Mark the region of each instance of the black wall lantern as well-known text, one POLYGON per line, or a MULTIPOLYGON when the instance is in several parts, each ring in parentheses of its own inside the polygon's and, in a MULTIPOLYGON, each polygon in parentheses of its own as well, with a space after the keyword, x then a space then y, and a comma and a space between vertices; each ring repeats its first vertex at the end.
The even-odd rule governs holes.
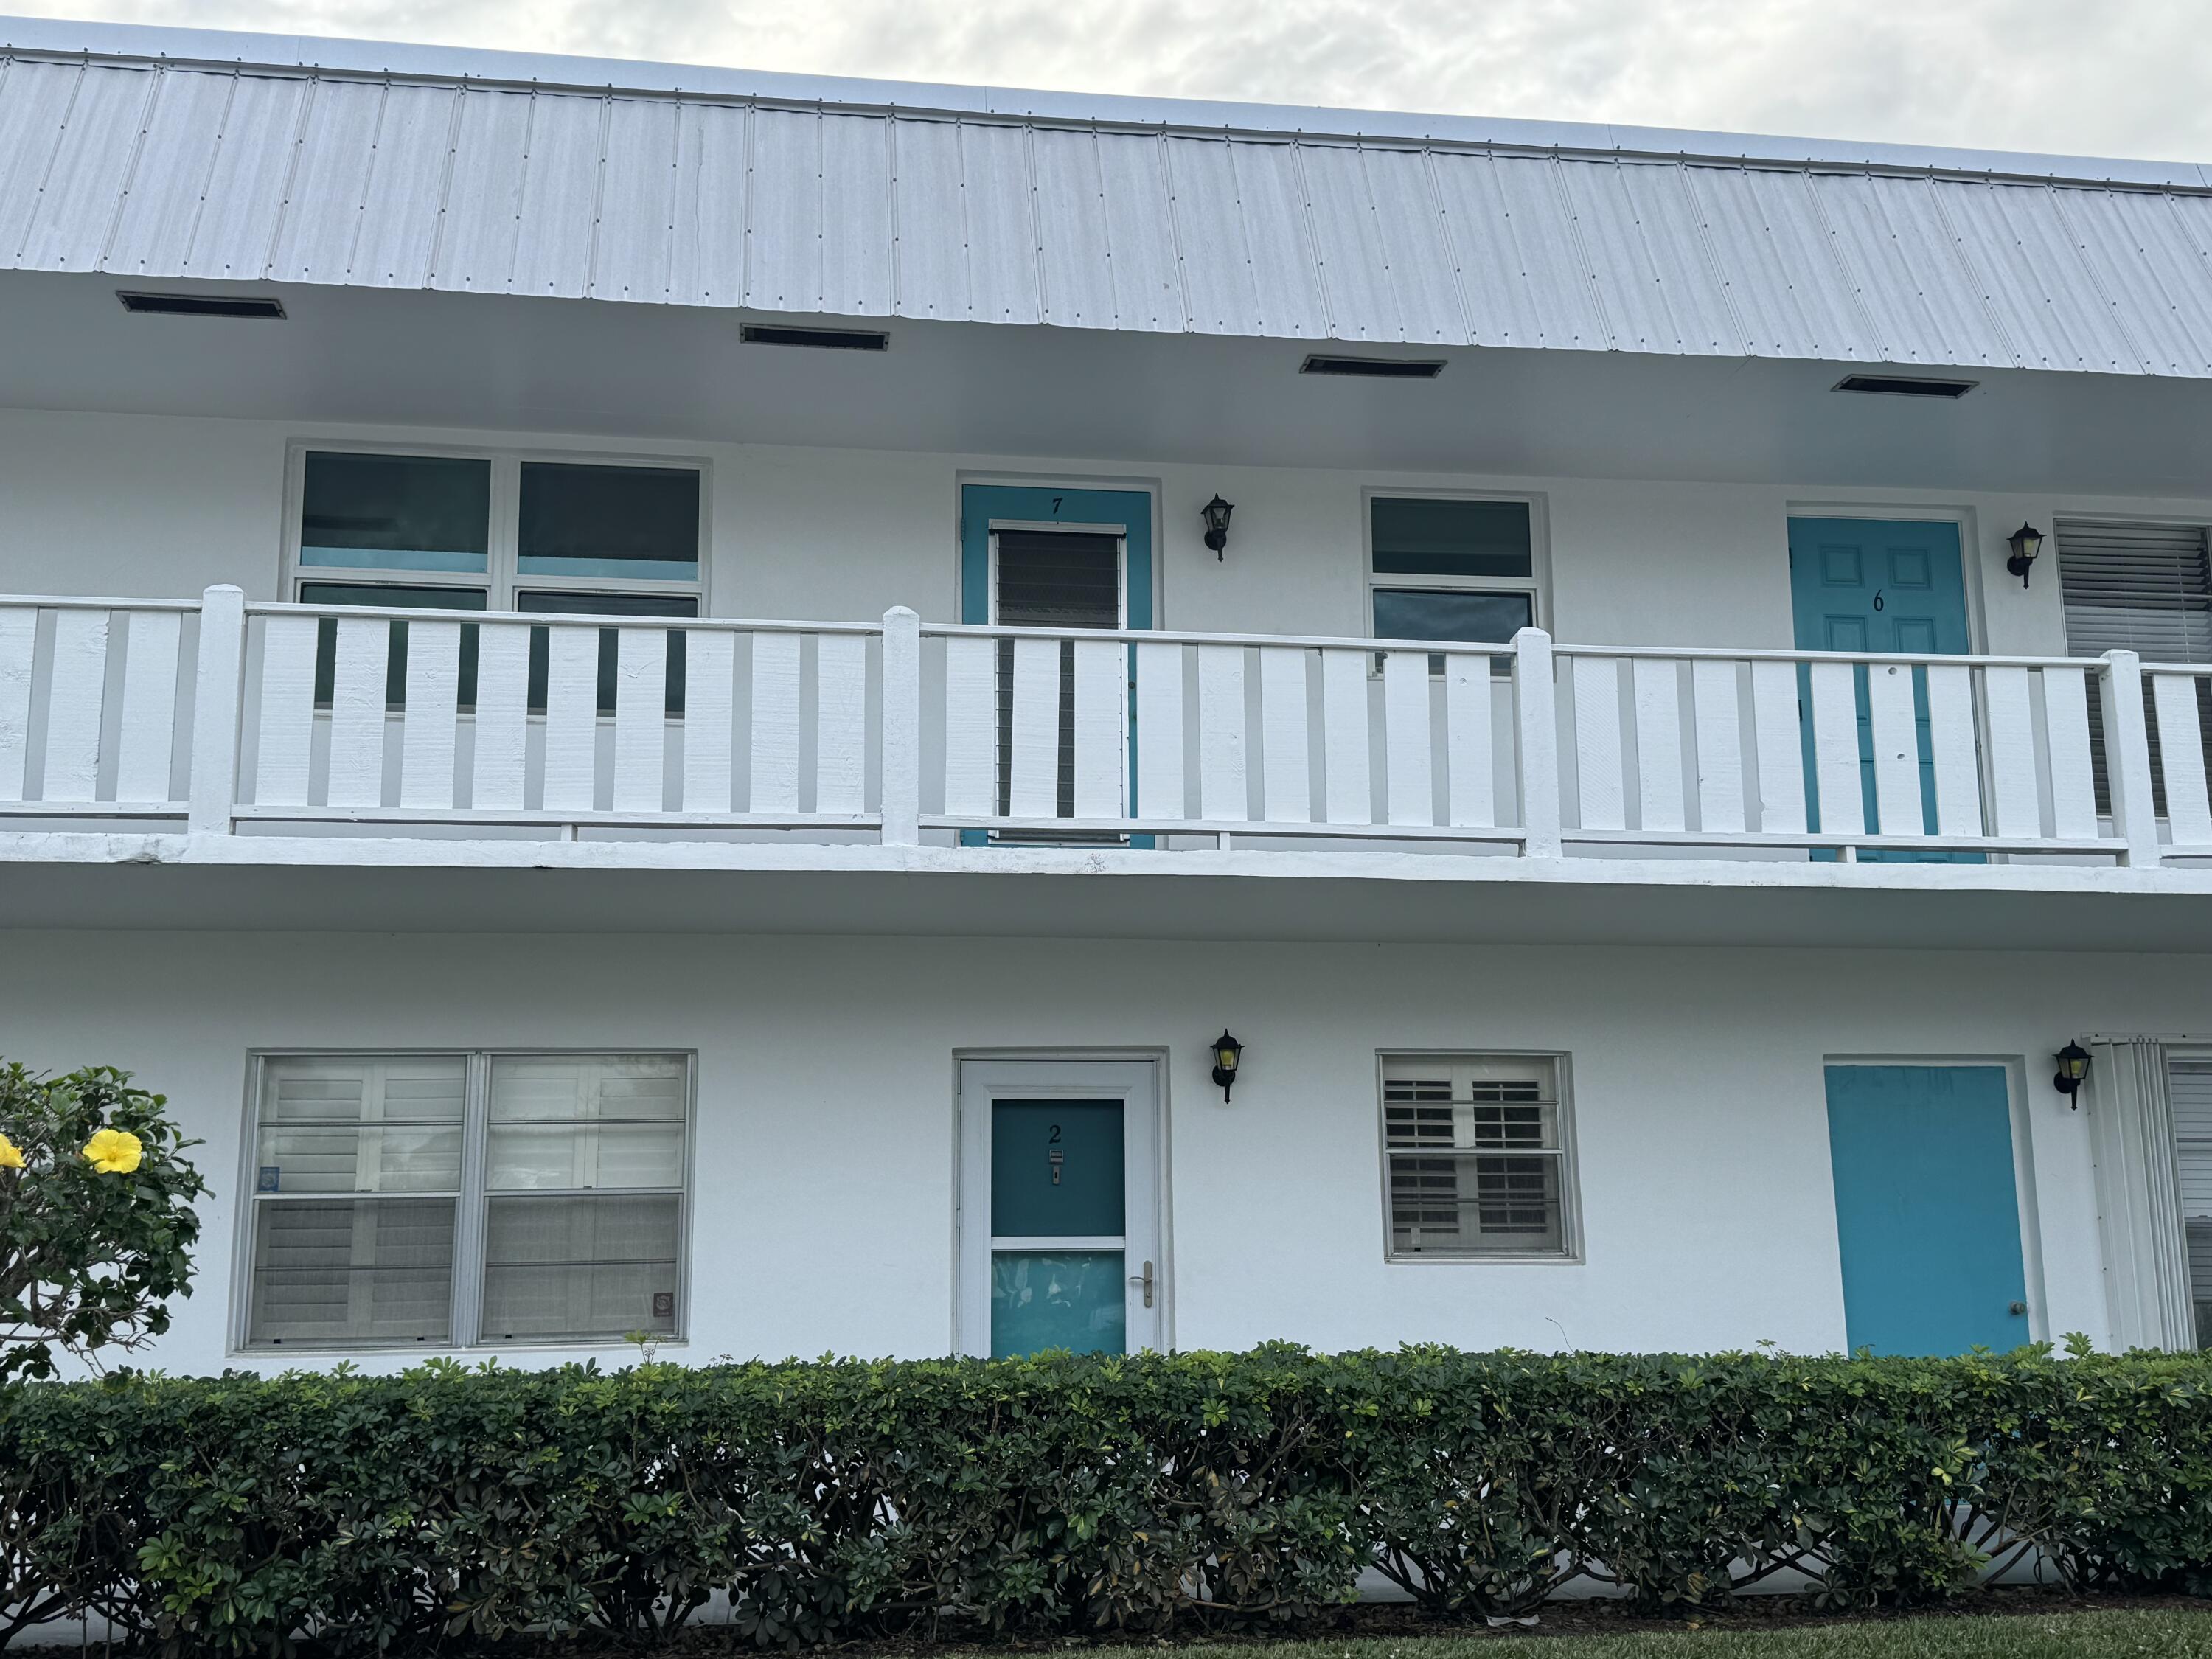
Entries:
POLYGON ((1205 544, 1217 554, 1218 560, 1224 556, 1233 506, 1217 493, 1200 510, 1206 528, 1204 538, 1205 544))
POLYGON ((2069 1106, 2078 1109, 2078 1094, 2089 1072, 2092 1058, 2091 1054, 2076 1042, 2070 1042, 2054 1056, 2058 1070, 2053 1079, 2054 1087, 2069 1100, 2069 1106))
POLYGON ((2013 551, 2008 563, 2008 572, 2021 577, 2024 589, 2029 586, 2029 578, 2035 561, 2039 554, 2045 538, 2042 532, 2026 522, 2007 539, 2013 551))
POLYGON ((1225 1028, 1221 1036, 1212 1045, 1214 1063, 1212 1073, 1212 1081, 1223 1089, 1224 1103, 1229 1101, 1240 1062, 1243 1047, 1225 1028))

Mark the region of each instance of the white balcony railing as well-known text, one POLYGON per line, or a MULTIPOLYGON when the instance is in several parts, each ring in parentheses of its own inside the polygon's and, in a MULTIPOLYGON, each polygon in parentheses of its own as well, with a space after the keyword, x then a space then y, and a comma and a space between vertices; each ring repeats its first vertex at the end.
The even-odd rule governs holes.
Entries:
POLYGON ((1412 641, 924 625, 903 608, 872 625, 248 605, 235 588, 214 587, 198 604, 33 598, 0 600, 0 816, 71 827, 178 818, 196 835, 342 823, 385 835, 810 832, 872 840, 1290 845, 1319 839, 1539 857, 1607 848, 1783 856, 2064 854, 2140 866, 2212 856, 2204 739, 2212 667, 2141 664, 2126 651, 2088 659, 1557 647, 1538 629, 1491 649, 1412 641))

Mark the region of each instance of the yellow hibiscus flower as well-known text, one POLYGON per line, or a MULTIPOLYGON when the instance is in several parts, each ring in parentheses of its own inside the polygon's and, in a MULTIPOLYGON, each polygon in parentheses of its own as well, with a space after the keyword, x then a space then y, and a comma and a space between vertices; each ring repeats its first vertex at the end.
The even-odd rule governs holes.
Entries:
POLYGON ((129 1173, 136 1170, 143 1160, 143 1145, 138 1137, 126 1131, 107 1128, 98 1131, 82 1148, 82 1156, 100 1173, 129 1173))
POLYGON ((25 1167, 25 1160, 21 1151, 6 1134, 0 1134, 0 1168, 9 1169, 21 1169, 25 1167))

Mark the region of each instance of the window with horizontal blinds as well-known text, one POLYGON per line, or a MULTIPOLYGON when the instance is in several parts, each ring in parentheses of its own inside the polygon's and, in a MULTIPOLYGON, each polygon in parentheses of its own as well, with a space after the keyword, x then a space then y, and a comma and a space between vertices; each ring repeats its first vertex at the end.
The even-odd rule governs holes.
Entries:
POLYGON ((1557 1060, 1542 1057, 1401 1054, 1383 1057, 1382 1102, 1390 1224, 1389 1253, 1394 1259, 1568 1255, 1568 1170, 1557 1060))
MULTIPOLYGON (((2203 526, 2163 525, 2060 518, 2054 535, 2069 655, 2093 658, 2118 648, 2136 651, 2146 663, 2212 664, 2212 553, 2203 526)), ((2100 698, 2092 698, 2090 716, 2094 781, 2100 811, 2111 811, 2103 707, 2100 698)), ((2146 683, 2146 715, 2156 810, 2166 811, 2159 733, 2146 683)), ((2212 740, 2212 682, 2197 682, 2200 730, 2212 740)))
POLYGON ((385 1347, 618 1340, 632 1332, 678 1333, 691 1075, 688 1055, 659 1054, 271 1055, 259 1063, 244 1338, 248 1347, 385 1347))
POLYGON ((2184 1226, 2198 1346, 2212 1349, 2212 1061, 2175 1060, 2171 1066, 2169 1090, 2174 1127, 2181 1219, 2184 1226))

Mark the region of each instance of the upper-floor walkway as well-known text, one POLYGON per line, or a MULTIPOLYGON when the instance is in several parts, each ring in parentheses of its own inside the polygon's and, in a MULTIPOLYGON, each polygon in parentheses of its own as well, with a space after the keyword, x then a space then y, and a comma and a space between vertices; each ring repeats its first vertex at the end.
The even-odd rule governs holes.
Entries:
POLYGON ((731 926, 892 931, 1068 929, 1451 936, 1456 928, 1571 937, 1578 925, 1650 936, 1987 943, 2192 948, 2212 872, 2203 720, 2212 670, 2110 653, 2096 659, 1570 646, 1530 629, 1504 647, 1367 639, 951 626, 896 608, 877 623, 533 616, 252 603, 223 586, 192 603, 33 597, 0 600, 0 836, 17 924, 160 921, 166 913, 111 877, 117 864, 228 872, 169 921, 376 926, 731 926), (1099 874, 1133 878, 1066 909, 1014 891, 1099 874), (702 915, 696 873, 745 876, 757 898, 702 915), (928 902, 896 893, 899 875, 945 877, 928 902), (562 867, 618 879, 562 887, 547 880, 562 867), (529 898, 495 899, 502 881, 528 877, 529 898))

